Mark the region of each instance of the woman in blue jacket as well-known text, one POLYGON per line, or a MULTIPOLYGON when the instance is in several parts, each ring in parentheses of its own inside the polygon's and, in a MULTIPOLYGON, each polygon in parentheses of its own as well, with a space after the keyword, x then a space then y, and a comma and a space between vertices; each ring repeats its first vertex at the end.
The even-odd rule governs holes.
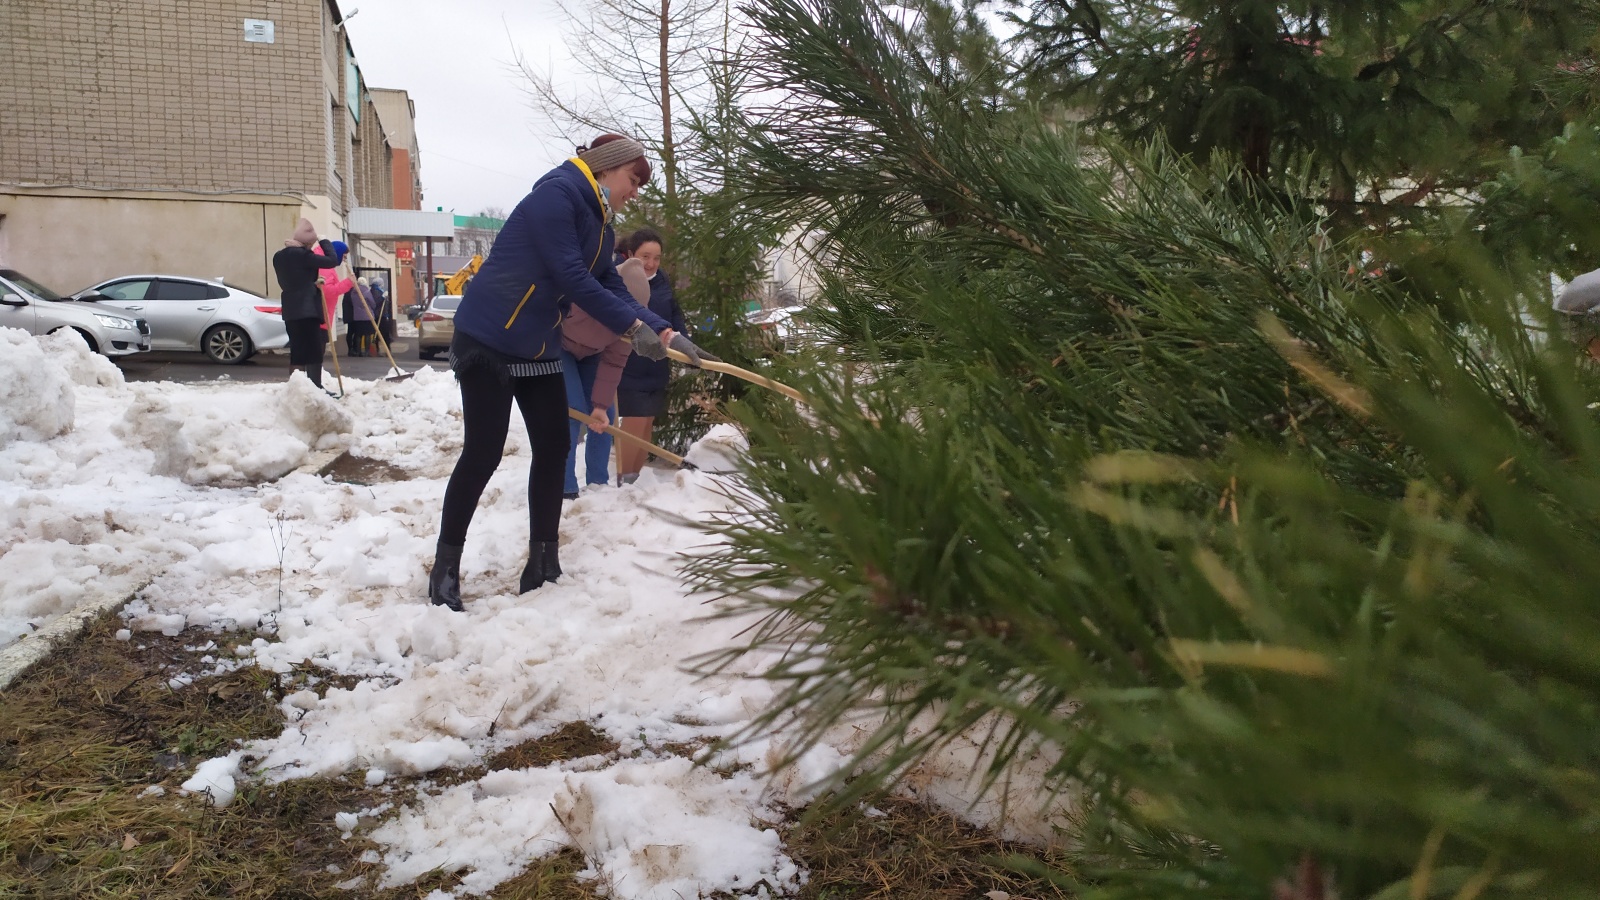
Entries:
POLYGON ((513 400, 521 412, 534 453, 527 486, 530 523, 529 559, 521 574, 520 591, 528 592, 561 575, 557 552, 564 463, 568 451, 567 402, 560 357, 562 318, 573 303, 613 332, 630 338, 637 354, 664 360, 668 346, 699 362, 699 349, 660 318, 634 301, 615 270, 612 213, 633 198, 651 173, 641 143, 619 135, 603 135, 572 158, 543 176, 510 214, 485 263, 470 282, 456 314, 450 360, 461 389, 465 437, 461 454, 446 488, 435 559, 427 590, 432 603, 461 611, 460 563, 467 531, 481 495, 503 454, 513 400))
MULTIPOLYGON (((671 377, 667 360, 654 360, 635 355, 629 358, 622 375, 617 394, 617 409, 620 429, 648 441, 652 438, 653 422, 666 414, 668 383, 671 377)), ((669 323, 676 332, 686 332, 684 314, 675 300, 670 278, 660 269, 664 243, 660 234, 652 229, 640 228, 626 239, 629 255, 641 265, 649 286, 648 309, 669 323)), ((648 451, 629 445, 619 445, 619 478, 625 484, 636 480, 646 461, 648 451)))

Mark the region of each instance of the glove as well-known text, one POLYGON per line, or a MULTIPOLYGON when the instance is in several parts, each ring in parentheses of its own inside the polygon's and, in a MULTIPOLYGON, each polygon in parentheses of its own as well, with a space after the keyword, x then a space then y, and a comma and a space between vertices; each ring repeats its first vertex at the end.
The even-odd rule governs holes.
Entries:
POLYGON ((667 348, 655 332, 639 323, 634 327, 631 339, 634 351, 644 358, 656 361, 667 359, 667 348))
POLYGON ((703 361, 721 362, 720 358, 696 346, 688 337, 681 333, 674 333, 668 343, 669 347, 689 357, 693 365, 699 367, 703 361))

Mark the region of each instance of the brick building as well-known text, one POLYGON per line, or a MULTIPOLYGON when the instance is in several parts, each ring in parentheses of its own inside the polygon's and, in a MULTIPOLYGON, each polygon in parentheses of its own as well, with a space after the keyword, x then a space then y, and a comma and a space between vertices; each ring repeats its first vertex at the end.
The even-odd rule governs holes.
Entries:
MULTIPOLYGON (((416 137, 414 105, 406 91, 374 88, 369 92, 385 129, 386 139, 391 152, 391 171, 392 197, 388 206, 397 209, 421 209, 422 191, 420 172, 420 155, 416 137)), ((422 281, 417 264, 418 248, 415 242, 399 241, 394 244, 392 291, 397 307, 402 309, 422 300, 422 281)))
MULTIPOLYGON (((410 103, 386 103, 386 111, 407 121, 386 128, 345 33, 337 0, 59 0, 49 3, 0 1, 0 264, 18 268, 60 290, 76 290, 104 278, 143 271, 217 277, 262 294, 278 293, 269 262, 301 215, 313 220, 322 236, 341 237, 349 211, 358 206, 390 207, 398 197, 391 132, 413 133, 410 103)), ((411 209, 419 202, 414 137, 404 162, 411 209)), ((393 265, 388 248, 372 243, 359 250, 364 265, 393 265)))

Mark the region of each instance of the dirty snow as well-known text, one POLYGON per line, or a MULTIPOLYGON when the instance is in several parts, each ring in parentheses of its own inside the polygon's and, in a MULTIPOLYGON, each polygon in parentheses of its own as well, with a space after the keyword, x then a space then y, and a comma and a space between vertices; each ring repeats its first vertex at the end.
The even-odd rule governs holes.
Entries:
MULTIPOLYGON (((383 885, 403 885, 439 868, 464 873, 452 896, 478 896, 564 846, 581 849, 592 877, 611 897, 637 900, 792 893, 806 876, 784 850, 775 827, 789 806, 806 803, 816 782, 838 773, 854 748, 857 730, 842 725, 793 770, 773 774, 769 762, 786 755, 780 733, 697 767, 664 747, 707 742, 740 730, 772 700, 757 658, 723 677, 701 680, 684 671, 685 660, 730 646, 749 621, 705 618, 716 602, 686 592, 675 570, 685 554, 704 553, 715 539, 690 524, 731 509, 725 476, 744 451, 736 429, 717 427, 687 455, 700 471, 647 469, 635 486, 592 489, 565 508, 561 531, 563 579, 523 596, 515 589, 526 554, 528 441, 514 426, 505 459, 480 502, 461 567, 468 611, 456 614, 423 600, 443 491, 461 441, 459 393, 451 375, 425 368, 404 383, 345 381, 348 396, 335 402, 298 375, 282 384, 125 383, 116 367, 72 340, 34 338, 0 328, 0 604, 0 646, 22 637, 92 596, 132 596, 123 613, 131 637, 200 628, 265 669, 282 673, 304 664, 361 679, 351 687, 293 693, 284 699, 285 731, 201 764, 182 789, 225 806, 245 779, 283 780, 363 771, 369 785, 480 763, 505 748, 583 720, 620 745, 616 753, 531 769, 496 771, 468 783, 397 796, 395 808, 341 813, 340 828, 364 833, 382 846, 383 885), (301 468, 343 450, 390 464, 410 478, 368 486, 338 483, 301 468), (246 641, 229 633, 249 629, 271 635, 246 641)), ((1047 835, 1055 811, 1030 788, 971 807, 976 748, 958 745, 913 775, 915 791, 1015 837, 1047 835)))

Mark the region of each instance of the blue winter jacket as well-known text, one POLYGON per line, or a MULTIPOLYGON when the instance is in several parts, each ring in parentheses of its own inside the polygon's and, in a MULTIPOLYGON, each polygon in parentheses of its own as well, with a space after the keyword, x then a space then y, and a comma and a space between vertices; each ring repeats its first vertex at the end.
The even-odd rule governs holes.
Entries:
MULTIPOLYGON (((619 389, 631 391, 658 391, 666 389, 670 376, 670 365, 668 360, 651 360, 637 354, 631 354, 619 382, 619 389)), ((670 322, 673 330, 688 334, 684 316, 675 299, 670 280, 664 271, 659 270, 649 282, 650 292, 648 307, 653 313, 670 322)))
POLYGON ((669 323, 633 301, 613 262, 615 235, 605 215, 598 185, 582 161, 572 159, 543 176, 507 219, 487 259, 469 283, 454 319, 454 328, 509 357, 531 360, 558 359, 561 351, 560 324, 573 302, 611 331, 624 334, 637 319, 659 334, 669 323))

